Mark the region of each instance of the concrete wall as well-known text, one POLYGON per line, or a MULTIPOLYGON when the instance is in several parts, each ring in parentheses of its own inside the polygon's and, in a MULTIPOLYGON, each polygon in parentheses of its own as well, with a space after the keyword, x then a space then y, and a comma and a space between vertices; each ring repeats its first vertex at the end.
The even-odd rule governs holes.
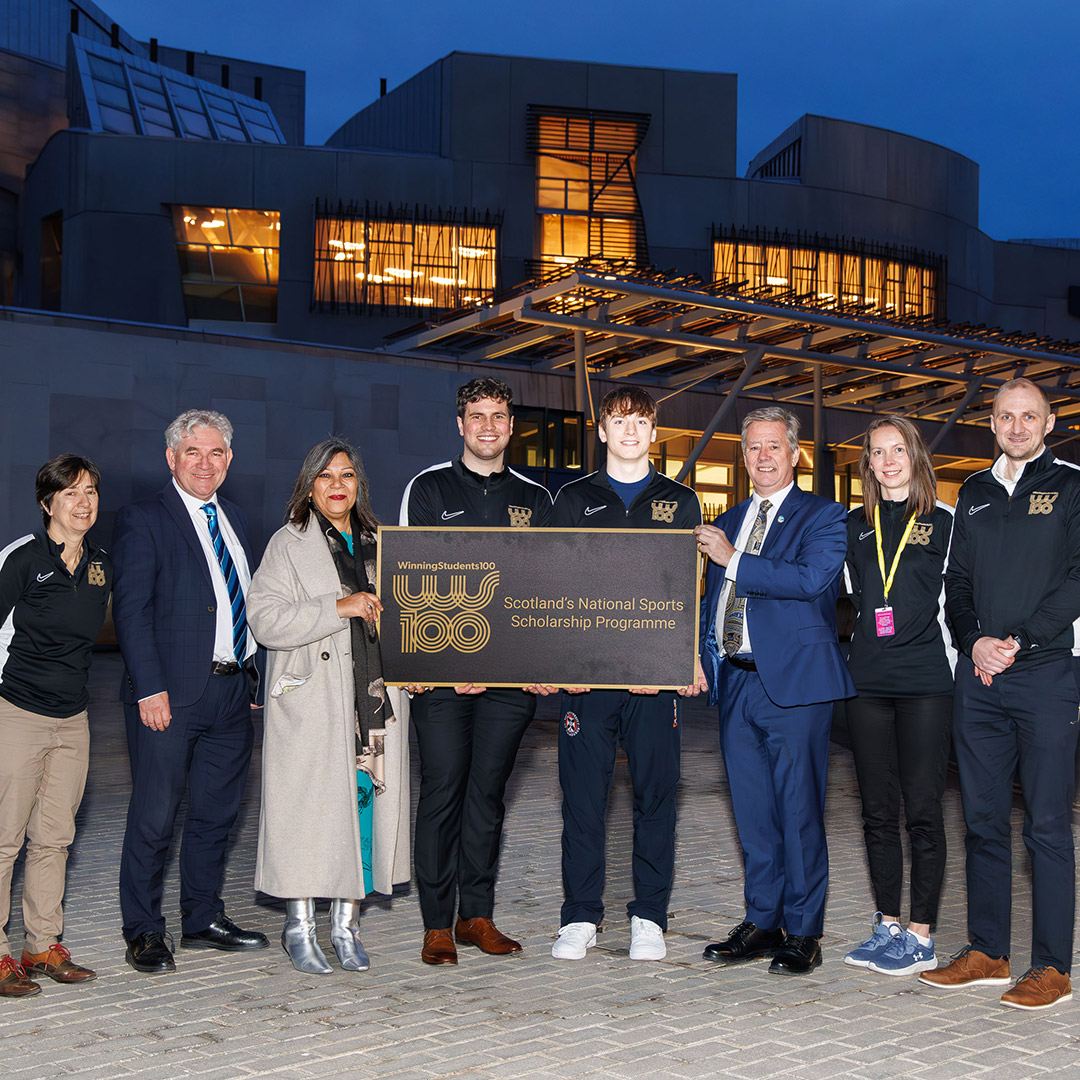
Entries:
POLYGON ((473 162, 533 165, 525 143, 525 117, 528 104, 648 113, 653 119, 638 158, 639 172, 719 176, 734 176, 736 153, 736 75, 456 52, 433 64, 360 111, 331 136, 326 145, 341 148, 378 148, 432 154, 473 162))
POLYGON ((807 140, 818 148, 803 151, 807 175, 820 183, 756 181, 725 175, 727 153, 721 135, 712 158, 681 111, 673 127, 661 122, 671 101, 689 101, 705 88, 734 107, 734 81, 728 76, 681 78, 685 73, 454 54, 438 70, 454 108, 442 112, 440 141, 453 151, 444 155, 207 143, 63 131, 53 136, 32 171, 25 197, 24 305, 39 305, 40 220, 59 210, 64 218, 63 311, 183 326, 185 322, 169 206, 183 204, 277 209, 282 215, 278 324, 262 331, 286 339, 359 346, 379 346, 385 335, 414 321, 413 316, 337 315, 312 311, 314 205, 316 200, 503 211, 500 288, 526 279, 526 261, 535 256, 534 164, 525 149, 525 107, 551 93, 560 102, 657 109, 640 154, 638 184, 653 265, 710 278, 713 223, 863 240, 930 251, 947 259, 946 315, 950 322, 983 323, 1070 339, 1080 338, 1080 320, 1067 314, 1064 298, 1070 285, 1080 284, 1077 254, 1033 245, 996 243, 974 225, 978 170, 968 160, 934 144, 848 123, 805 116, 807 140), (866 152, 864 175, 855 167, 866 152), (625 86, 634 74, 642 86, 625 86))
MULTIPOLYGON (((102 512, 96 535, 107 544, 118 507, 158 489, 169 479, 164 457, 163 429, 183 409, 208 406, 226 413, 235 425, 234 460, 224 491, 247 510, 260 546, 278 527, 302 458, 312 444, 336 432, 354 440, 363 453, 376 512, 386 523, 395 523, 403 487, 419 470, 460 453, 454 406, 457 386, 477 374, 494 374, 510 382, 520 405, 573 410, 573 377, 494 367, 478 368, 332 348, 229 338, 194 331, 132 326, 65 316, 35 315, 0 310, 0 475, 0 546, 41 522, 33 497, 34 473, 47 458, 64 451, 89 455, 102 470, 102 512)), ((722 401, 716 394, 686 391, 661 405, 661 425, 702 431, 722 401)), ((962 426, 951 433, 942 453, 977 456, 991 453, 990 432, 962 426)), ((839 410, 828 413, 826 435, 832 444, 852 440, 865 430, 867 415, 839 410)), ((721 432, 735 434, 745 413, 763 402, 741 398, 721 432)), ((598 400, 614 384, 595 379, 591 393, 598 400)), ((809 410, 797 407, 806 432, 812 428, 809 410)), ((924 426, 930 439, 935 425, 924 426)))

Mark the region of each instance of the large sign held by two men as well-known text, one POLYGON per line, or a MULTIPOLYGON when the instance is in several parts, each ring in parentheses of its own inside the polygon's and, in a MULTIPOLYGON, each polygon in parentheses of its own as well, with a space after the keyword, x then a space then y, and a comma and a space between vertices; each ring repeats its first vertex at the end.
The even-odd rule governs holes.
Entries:
POLYGON ((462 529, 381 527, 379 531, 378 592, 385 608, 380 619, 384 681, 395 684, 517 686, 538 683, 599 688, 647 686, 675 689, 693 683, 697 649, 699 557, 690 530, 462 529))

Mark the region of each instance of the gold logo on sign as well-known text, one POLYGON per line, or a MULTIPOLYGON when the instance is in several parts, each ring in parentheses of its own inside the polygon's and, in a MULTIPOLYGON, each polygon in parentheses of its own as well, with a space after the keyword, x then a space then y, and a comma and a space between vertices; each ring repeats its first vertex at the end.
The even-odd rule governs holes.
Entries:
POLYGON ((516 528, 526 528, 531 526, 532 508, 509 505, 508 510, 510 521, 510 526, 516 528))
POLYGON ((674 514, 679 502, 675 501, 653 500, 651 504, 652 516, 652 521, 660 521, 670 523, 674 523, 674 514))
POLYGON ((916 522, 913 526, 912 531, 908 540, 908 545, 923 546, 928 546, 933 532, 933 523, 922 523, 916 522))
POLYGON ((106 583, 106 577, 102 565, 98 560, 88 565, 87 578, 88 584, 96 586, 104 586, 106 583))
POLYGON ((1029 515, 1033 515, 1042 514, 1047 515, 1052 513, 1055 500, 1058 496, 1058 492, 1047 493, 1045 492, 1032 492, 1029 497, 1029 515))
POLYGON ((393 575, 393 595, 401 611, 402 652, 438 653, 450 648, 462 653, 476 653, 488 643, 491 631, 490 625, 481 613, 491 602, 500 579, 498 570, 484 575, 476 593, 468 593, 466 574, 450 574, 447 592, 441 592, 438 574, 423 574, 418 594, 411 592, 407 575, 393 575))

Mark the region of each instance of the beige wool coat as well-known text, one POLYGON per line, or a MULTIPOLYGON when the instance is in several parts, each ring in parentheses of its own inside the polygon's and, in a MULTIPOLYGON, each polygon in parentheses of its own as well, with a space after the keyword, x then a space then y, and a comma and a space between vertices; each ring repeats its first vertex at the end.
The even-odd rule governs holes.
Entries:
MULTIPOLYGON (((314 521, 304 532, 289 524, 274 534, 251 583, 247 601, 247 619, 256 638, 269 652, 262 760, 262 791, 255 889, 284 898, 322 897, 356 899, 364 895, 356 779, 353 674, 349 622, 337 616, 336 601, 344 596, 327 542, 314 521)), ((385 751, 386 791, 374 797, 372 870, 374 891, 384 893, 410 878, 408 697, 394 688, 388 688, 395 717, 386 724, 385 751)))

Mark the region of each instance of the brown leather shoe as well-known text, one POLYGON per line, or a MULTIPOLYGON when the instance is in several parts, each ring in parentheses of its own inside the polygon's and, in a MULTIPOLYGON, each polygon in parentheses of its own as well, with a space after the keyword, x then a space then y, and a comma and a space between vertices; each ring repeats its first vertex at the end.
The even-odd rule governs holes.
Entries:
POLYGON ((1001 1004, 1011 1008, 1029 1010, 1044 1009, 1072 999, 1070 976, 1061 972, 1052 966, 1030 968, 1009 991, 1002 995, 1001 1004))
POLYGON ((1006 985, 1011 981, 1008 957, 993 958, 968 945, 953 957, 951 963, 946 966, 924 972, 918 977, 921 983, 948 990, 959 989, 980 985, 1006 985))
POLYGON ((486 953, 493 955, 504 955, 522 951, 522 946, 516 941, 507 937, 498 930, 491 919, 480 917, 465 919, 458 917, 454 931, 454 936, 459 943, 466 943, 474 945, 486 953))
POLYGON ((72 961, 70 952, 63 945, 56 943, 47 952, 32 954, 24 949, 20 962, 26 971, 44 975, 59 983, 79 983, 91 981, 97 977, 93 970, 76 964, 72 961))
POLYGON ((15 997, 30 996, 41 992, 41 987, 35 982, 26 977, 26 973, 20 964, 16 963, 11 955, 0 957, 0 996, 11 996, 15 997))
POLYGON ((68 949, 58 942, 45 952, 33 955, 24 949, 21 959, 21 964, 26 971, 47 976, 59 983, 82 983, 96 979, 96 973, 91 969, 75 964, 68 949))
POLYGON ((450 928, 444 929, 429 929, 425 930, 421 959, 428 964, 457 964, 457 952, 452 938, 450 928))

